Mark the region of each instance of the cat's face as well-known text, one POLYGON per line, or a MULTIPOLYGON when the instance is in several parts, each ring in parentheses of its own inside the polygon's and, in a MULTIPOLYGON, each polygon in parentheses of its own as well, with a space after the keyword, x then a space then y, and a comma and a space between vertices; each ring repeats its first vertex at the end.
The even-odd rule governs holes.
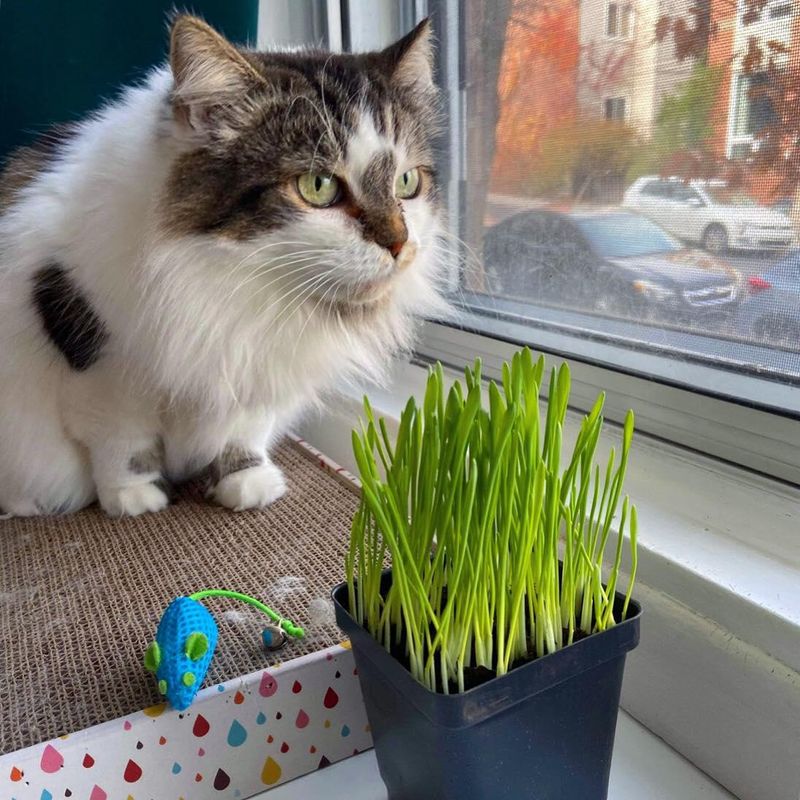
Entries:
POLYGON ((175 83, 173 95, 174 129, 182 148, 168 181, 161 223, 171 236, 209 237, 232 251, 241 296, 287 303, 347 311, 379 308, 394 299, 411 309, 417 299, 425 311, 424 293, 435 293, 437 262, 435 241, 440 229, 431 145, 436 125, 437 93, 432 79, 430 30, 427 22, 384 52, 354 56, 314 52, 260 53, 238 50, 199 20, 181 16, 173 26, 171 62, 175 83))

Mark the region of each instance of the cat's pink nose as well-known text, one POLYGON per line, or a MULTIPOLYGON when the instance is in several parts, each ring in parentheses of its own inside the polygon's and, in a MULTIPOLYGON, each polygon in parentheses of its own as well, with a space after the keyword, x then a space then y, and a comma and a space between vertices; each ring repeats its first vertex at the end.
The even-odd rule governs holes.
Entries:
POLYGON ((398 240, 388 244, 387 248, 391 254, 393 258, 397 258, 401 251, 406 240, 404 239, 402 240, 398 240))

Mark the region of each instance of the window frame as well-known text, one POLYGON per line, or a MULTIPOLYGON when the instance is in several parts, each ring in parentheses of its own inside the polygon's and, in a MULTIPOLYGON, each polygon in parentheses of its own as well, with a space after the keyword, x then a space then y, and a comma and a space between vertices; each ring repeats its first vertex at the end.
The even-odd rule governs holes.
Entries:
POLYGON ((604 95, 601 101, 601 114, 606 121, 627 123, 630 119, 630 99, 628 95, 623 94, 617 95, 604 95), (606 116, 606 103, 614 103, 620 101, 623 103, 623 114, 621 118, 613 116, 606 116))
POLYGON ((604 25, 604 38, 610 41, 629 41, 634 37, 636 18, 635 9, 632 3, 621 0, 610 0, 605 4, 604 25), (609 33, 610 12, 613 5, 616 11, 616 33, 609 33), (623 18, 627 17, 628 31, 624 32, 623 18))

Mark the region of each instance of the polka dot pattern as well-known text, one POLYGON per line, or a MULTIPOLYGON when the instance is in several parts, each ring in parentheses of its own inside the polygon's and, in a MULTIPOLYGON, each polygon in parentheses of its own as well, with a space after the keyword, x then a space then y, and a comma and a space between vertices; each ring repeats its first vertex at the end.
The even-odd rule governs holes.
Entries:
POLYGON ((166 785, 172 797, 194 798, 204 786, 204 796, 226 798, 247 797, 371 747, 371 740, 351 651, 339 646, 202 690, 192 706, 181 714, 162 704, 88 730, 15 753, 0 756, 0 797, 16 800, 53 800, 60 797, 94 800, 133 800, 162 794, 166 785))

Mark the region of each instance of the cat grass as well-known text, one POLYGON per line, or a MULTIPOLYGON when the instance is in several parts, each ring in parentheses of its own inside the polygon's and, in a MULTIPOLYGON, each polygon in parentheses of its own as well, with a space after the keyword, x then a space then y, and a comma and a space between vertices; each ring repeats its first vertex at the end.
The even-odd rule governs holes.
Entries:
POLYGON ((463 692, 472 684, 476 671, 499 676, 525 660, 550 654, 585 636, 607 629, 626 617, 636 572, 637 513, 623 489, 634 427, 633 412, 626 413, 620 448, 612 448, 603 467, 596 460, 605 397, 602 393, 582 422, 573 448, 565 453, 563 432, 570 396, 570 372, 566 363, 549 372, 546 408, 540 405, 546 372, 544 356, 535 360, 526 347, 503 366, 502 381, 483 384, 479 360, 447 389, 441 364, 430 369, 422 405, 410 398, 402 413, 397 434, 392 440, 384 419, 377 419, 366 397, 361 429, 353 432, 353 448, 362 483, 362 500, 353 520, 346 562, 349 609, 357 621, 390 652, 400 653, 415 678, 432 691, 463 692), (626 535, 631 553, 631 568, 624 600, 616 599, 626 535), (393 567, 388 591, 381 577, 388 562, 393 567))

